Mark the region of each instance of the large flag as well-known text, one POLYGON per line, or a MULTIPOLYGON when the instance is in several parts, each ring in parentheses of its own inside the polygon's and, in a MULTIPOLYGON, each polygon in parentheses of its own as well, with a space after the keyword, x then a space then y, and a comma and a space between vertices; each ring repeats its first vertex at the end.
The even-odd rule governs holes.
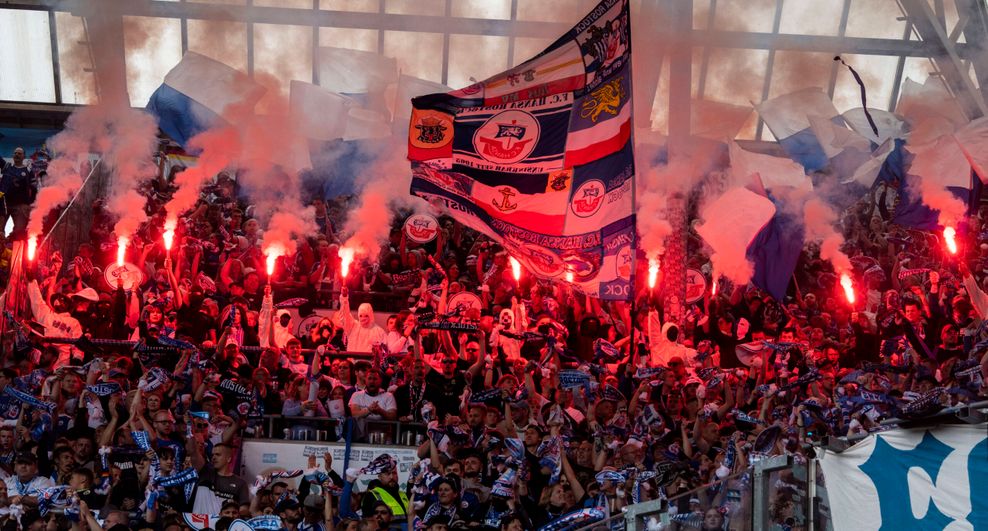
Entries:
POLYGON ((532 60, 461 90, 413 98, 408 154, 413 170, 411 193, 444 206, 457 220, 495 239, 539 278, 561 278, 572 272, 574 285, 587 294, 607 300, 626 300, 632 296, 633 261, 636 238, 634 212, 634 158, 631 138, 632 120, 632 94, 630 22, 628 0, 603 0, 571 30, 532 60))
POLYGON ((907 148, 905 141, 896 139, 895 147, 886 159, 877 178, 898 190, 897 206, 892 214, 892 220, 898 225, 926 230, 933 230, 939 227, 939 213, 923 203, 919 179, 928 179, 950 192, 971 210, 976 205, 981 192, 981 181, 973 176, 970 165, 956 142, 948 136, 942 136, 934 142, 926 145, 907 148))
POLYGON ((843 121, 830 98, 820 88, 808 88, 767 100, 756 106, 756 109, 785 152, 809 171, 820 170, 828 165, 828 156, 812 131, 809 116, 817 116, 843 125, 843 121))
POLYGON ((988 524, 988 499, 984 495, 984 478, 988 476, 988 443, 983 425, 942 425, 934 429, 900 429, 871 435, 842 453, 826 452, 819 461, 825 478, 833 528, 847 531, 981 529, 988 524))
POLYGON ((243 73, 229 66, 194 52, 187 52, 180 62, 166 75, 163 83, 152 95, 146 107, 148 111, 157 118, 160 129, 185 148, 188 140, 199 133, 222 121, 222 115, 229 106, 242 105, 251 110, 264 94, 266 90, 243 73))

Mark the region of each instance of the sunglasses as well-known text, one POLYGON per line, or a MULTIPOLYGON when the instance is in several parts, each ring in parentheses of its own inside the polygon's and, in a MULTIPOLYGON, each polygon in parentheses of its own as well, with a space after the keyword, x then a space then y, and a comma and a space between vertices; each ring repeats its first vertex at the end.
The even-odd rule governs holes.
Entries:
POLYGON ((456 364, 456 361, 454 360, 443 360, 442 363, 443 364, 445 365, 450 364, 456 364))

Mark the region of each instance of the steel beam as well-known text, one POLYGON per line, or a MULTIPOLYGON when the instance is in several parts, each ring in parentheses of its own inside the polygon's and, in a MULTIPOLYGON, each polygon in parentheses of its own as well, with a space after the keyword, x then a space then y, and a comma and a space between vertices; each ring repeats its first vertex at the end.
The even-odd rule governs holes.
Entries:
POLYGON ((936 47, 930 55, 950 88, 969 118, 974 119, 988 114, 985 99, 980 91, 976 88, 967 72, 967 66, 963 64, 962 58, 937 16, 926 0, 900 0, 903 9, 922 40, 936 47))
MULTIPOLYGON (((571 28, 569 24, 540 21, 497 20, 465 17, 450 17, 382 13, 371 13, 258 6, 235 6, 185 2, 169 2, 158 0, 0 0, 0 8, 56 10, 75 13, 86 12, 92 5, 128 16, 140 16, 235 21, 240 22, 403 31, 418 31, 422 28, 442 24, 443 30, 459 34, 535 37, 563 34, 571 28)), ((691 45, 732 48, 789 50, 794 51, 925 57, 941 54, 944 48, 937 42, 831 36, 764 33, 712 30, 714 29, 684 31, 679 38, 688 40, 691 45)), ((970 44, 958 44, 953 47, 962 59, 974 53, 977 47, 970 44)), ((674 8, 679 3, 665 1, 674 8)))
MULTIPOLYGON (((964 26, 963 33, 967 42, 982 46, 988 38, 988 7, 983 0, 956 0, 957 8, 962 17, 967 16, 967 22, 964 26)), ((968 54, 966 58, 970 60, 984 99, 988 100, 988 54, 981 52, 968 54)))

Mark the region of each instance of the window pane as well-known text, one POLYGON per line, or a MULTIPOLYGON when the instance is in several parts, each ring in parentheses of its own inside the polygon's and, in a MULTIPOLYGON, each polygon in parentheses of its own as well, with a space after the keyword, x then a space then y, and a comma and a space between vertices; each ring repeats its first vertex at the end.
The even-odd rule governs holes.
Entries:
POLYGON ((771 98, 810 87, 820 87, 825 93, 829 84, 831 68, 833 64, 833 54, 784 51, 776 51, 769 96, 771 98))
POLYGON ((457 0, 452 3, 452 16, 457 17, 497 19, 510 19, 511 9, 511 0, 457 0))
POLYGON ((565 23, 574 23, 586 14, 598 2, 596 0, 519 0, 517 14, 518 20, 532 20, 565 23))
MULTIPOLYGON (((868 107, 887 110, 895 80, 895 73, 899 58, 888 56, 858 55, 842 54, 841 57, 856 70, 861 77, 867 90, 868 107)), ((850 109, 861 107, 861 96, 859 86, 847 68, 841 65, 838 70, 833 100, 836 107, 842 113, 850 109)))
POLYGON ((59 60, 62 101, 69 104, 91 104, 96 103, 96 83, 93 71, 93 60, 86 35, 83 18, 74 16, 65 12, 56 12, 55 21, 59 60))
POLYGON ((328 28, 324 27, 319 29, 319 45, 333 47, 359 50, 373 52, 377 52, 378 48, 378 30, 374 30, 357 28, 328 28))
POLYGON ((428 33, 393 31, 385 31, 383 56, 396 57, 400 71, 405 74, 429 80, 442 82, 442 59, 443 35, 438 33, 428 33))
POLYGON ((902 39, 905 29, 906 20, 898 20, 903 15, 896 2, 888 2, 884 0, 851 0, 846 32, 846 36, 876 38, 902 39))
POLYGON ((0 100, 47 102, 55 102, 55 97, 48 15, 47 11, 12 10, 0 9, 0 50, 0 72, 3 72, 3 80, 0 84, 0 100))
POLYGON ((306 9, 312 9, 313 5, 313 0, 254 0, 252 4, 256 6, 289 8, 306 9))
POLYGON ((532 58, 541 52, 554 42, 554 39, 531 38, 523 37, 515 38, 515 44, 513 58, 513 66, 520 64, 532 58))
POLYGON ((246 5, 246 0, 185 0, 193 3, 208 3, 215 4, 238 5, 246 5))
MULTIPOLYGON (((271 90, 277 90, 287 98, 291 79, 312 82, 312 28, 303 26, 254 24, 254 71, 256 79, 271 90)), ((270 96, 261 101, 262 108, 270 96)))
POLYGON ((447 86, 457 88, 471 85, 470 77, 480 81, 507 69, 507 54, 509 38, 505 37, 466 35, 451 35, 447 86))
POLYGON ((762 32, 771 32, 776 8, 776 0, 717 0, 715 16, 715 30, 762 32))
POLYGON ((415 15, 442 16, 445 14, 445 0, 386 0, 385 9, 386 13, 415 15))
POLYGON ((379 12, 379 0, 320 0, 320 9, 329 10, 355 12, 379 12))
POLYGON ((801 35, 834 35, 838 33, 843 5, 842 1, 834 0, 823 2, 816 0, 786 0, 783 5, 782 16, 780 22, 780 33, 785 33, 801 35))
POLYGON ((127 76, 127 86, 132 106, 145 107, 150 96, 160 85, 168 71, 182 59, 180 19, 172 19, 149 17, 134 17, 124 16, 124 34, 127 76))
POLYGON ((246 23, 212 20, 201 20, 189 19, 187 25, 189 50, 205 55, 246 73, 247 69, 246 23))

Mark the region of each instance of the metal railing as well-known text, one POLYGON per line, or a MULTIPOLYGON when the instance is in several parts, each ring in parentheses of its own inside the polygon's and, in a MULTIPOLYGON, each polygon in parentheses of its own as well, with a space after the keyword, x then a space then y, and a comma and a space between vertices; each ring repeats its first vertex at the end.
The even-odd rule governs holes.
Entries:
MULTIPOLYGON (((254 437, 263 439, 326 442, 334 442, 343 440, 343 427, 347 418, 337 418, 299 416, 265 415, 259 431, 255 425, 254 437)), ((354 442, 384 445, 418 446, 425 441, 427 428, 425 424, 399 421, 359 419, 357 432, 354 436, 354 442)))

